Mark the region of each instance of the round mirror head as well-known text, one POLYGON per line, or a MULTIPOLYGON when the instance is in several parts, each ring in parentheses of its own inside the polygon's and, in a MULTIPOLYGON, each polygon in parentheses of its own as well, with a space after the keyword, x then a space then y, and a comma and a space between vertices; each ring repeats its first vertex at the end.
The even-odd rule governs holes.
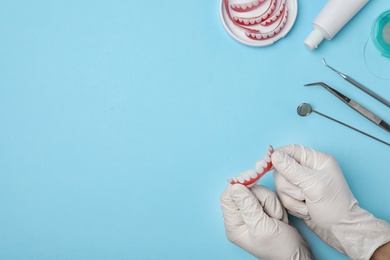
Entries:
POLYGON ((312 111, 311 105, 307 103, 304 103, 300 104, 297 108, 297 113, 301 116, 308 116, 312 111))

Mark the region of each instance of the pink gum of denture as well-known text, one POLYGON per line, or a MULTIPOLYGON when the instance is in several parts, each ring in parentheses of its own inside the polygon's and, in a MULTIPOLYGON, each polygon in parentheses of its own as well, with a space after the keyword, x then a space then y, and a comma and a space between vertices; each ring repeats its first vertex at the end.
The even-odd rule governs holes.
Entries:
POLYGON ((228 182, 232 184, 239 184, 244 185, 248 187, 251 187, 257 183, 260 179, 263 176, 269 171, 272 169, 272 165, 271 156, 274 151, 273 147, 270 145, 266 154, 264 157, 257 161, 256 166, 256 170, 249 170, 240 174, 241 175, 235 176, 237 177, 228 178, 228 182))
POLYGON ((229 0, 224 0, 224 4, 226 12, 227 15, 232 22, 237 26, 243 29, 247 32, 254 33, 259 33, 260 31, 256 29, 252 29, 244 26, 240 24, 239 24, 235 21, 234 20, 230 13, 229 6, 229 0))
POLYGON ((270 17, 273 13, 276 7, 277 0, 271 0, 269 5, 266 11, 258 16, 245 18, 246 17, 238 17, 234 16, 233 18, 235 23, 241 25, 247 25, 251 26, 252 25, 256 25, 261 23, 270 17))
POLYGON ((231 4, 230 7, 233 11, 238 12, 248 12, 255 9, 261 5, 266 0, 255 0, 250 2, 242 4, 231 4))
POLYGON ((283 16, 280 20, 279 24, 277 25, 275 29, 269 32, 262 33, 246 32, 245 33, 247 37, 253 40, 262 40, 270 38, 274 36, 280 32, 284 27, 287 22, 288 12, 287 7, 285 7, 284 10, 283 16))
POLYGON ((286 0, 282 0, 278 9, 273 15, 269 17, 261 23, 261 25, 266 26, 268 26, 273 23, 277 21, 282 14, 283 12, 284 14, 284 10, 286 7, 286 0))

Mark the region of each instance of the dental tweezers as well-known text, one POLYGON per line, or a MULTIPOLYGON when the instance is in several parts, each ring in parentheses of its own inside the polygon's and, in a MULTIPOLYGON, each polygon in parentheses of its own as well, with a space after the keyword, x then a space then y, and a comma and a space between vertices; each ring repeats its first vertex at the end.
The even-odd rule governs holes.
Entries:
POLYGON ((324 58, 322 58, 322 62, 325 63, 323 64, 335 72, 344 79, 356 87, 363 91, 377 100, 382 103, 389 107, 390 107, 390 102, 373 91, 369 89, 362 84, 357 81, 351 77, 345 74, 344 74, 327 64, 324 58))
POLYGON ((303 86, 310 86, 319 85, 323 87, 342 101, 350 107, 380 127, 388 132, 390 132, 390 125, 378 116, 373 113, 369 110, 355 101, 336 90, 323 82, 317 82, 313 83, 306 84, 303 86))

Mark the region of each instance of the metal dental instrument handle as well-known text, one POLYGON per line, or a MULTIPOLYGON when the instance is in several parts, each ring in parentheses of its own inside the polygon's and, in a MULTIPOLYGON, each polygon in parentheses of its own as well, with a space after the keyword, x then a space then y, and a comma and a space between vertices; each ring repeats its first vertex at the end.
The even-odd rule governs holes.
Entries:
POLYGON ((311 105, 307 103, 302 103, 297 107, 297 111, 298 115, 303 116, 301 117, 307 116, 311 114, 311 112, 313 112, 324 117, 340 124, 358 132, 371 138, 389 146, 390 146, 390 143, 388 143, 371 135, 364 132, 356 128, 342 122, 338 120, 321 113, 317 111, 312 109, 311 105))
POLYGON ((384 104, 389 107, 390 107, 390 102, 384 98, 377 94, 373 91, 369 89, 360 83, 349 76, 342 73, 338 71, 332 67, 327 64, 324 58, 322 58, 322 62, 325 63, 323 64, 335 72, 347 81, 358 88, 374 98, 380 102, 384 104))
POLYGON ((390 132, 390 125, 378 116, 373 113, 369 110, 355 101, 349 98, 331 87, 323 82, 317 82, 313 83, 306 84, 303 86, 311 86, 318 85, 322 86, 350 107, 371 121, 380 127, 388 132, 390 132))

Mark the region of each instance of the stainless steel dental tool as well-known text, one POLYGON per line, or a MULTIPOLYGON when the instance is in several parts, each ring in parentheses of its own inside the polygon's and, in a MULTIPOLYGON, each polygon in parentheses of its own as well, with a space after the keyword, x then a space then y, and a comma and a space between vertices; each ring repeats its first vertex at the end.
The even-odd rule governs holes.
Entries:
POLYGON ((374 98, 380 102, 384 104, 389 107, 390 107, 390 102, 373 91, 369 89, 351 77, 340 72, 327 64, 324 58, 322 58, 322 62, 325 63, 323 64, 335 72, 347 81, 358 88, 374 98))
POLYGON ((298 115, 302 116, 302 117, 310 115, 313 112, 324 117, 340 124, 358 132, 371 138, 389 146, 390 146, 390 143, 388 143, 371 135, 364 132, 356 128, 342 122, 338 120, 321 113, 317 111, 312 109, 311 105, 307 103, 302 103, 297 107, 297 111, 298 115))
POLYGON ((390 125, 378 116, 373 113, 369 110, 361 105, 355 101, 344 95, 338 91, 329 86, 323 82, 317 82, 313 83, 306 84, 303 86, 310 86, 319 85, 323 87, 342 101, 350 107, 380 127, 388 132, 390 132, 390 125))

